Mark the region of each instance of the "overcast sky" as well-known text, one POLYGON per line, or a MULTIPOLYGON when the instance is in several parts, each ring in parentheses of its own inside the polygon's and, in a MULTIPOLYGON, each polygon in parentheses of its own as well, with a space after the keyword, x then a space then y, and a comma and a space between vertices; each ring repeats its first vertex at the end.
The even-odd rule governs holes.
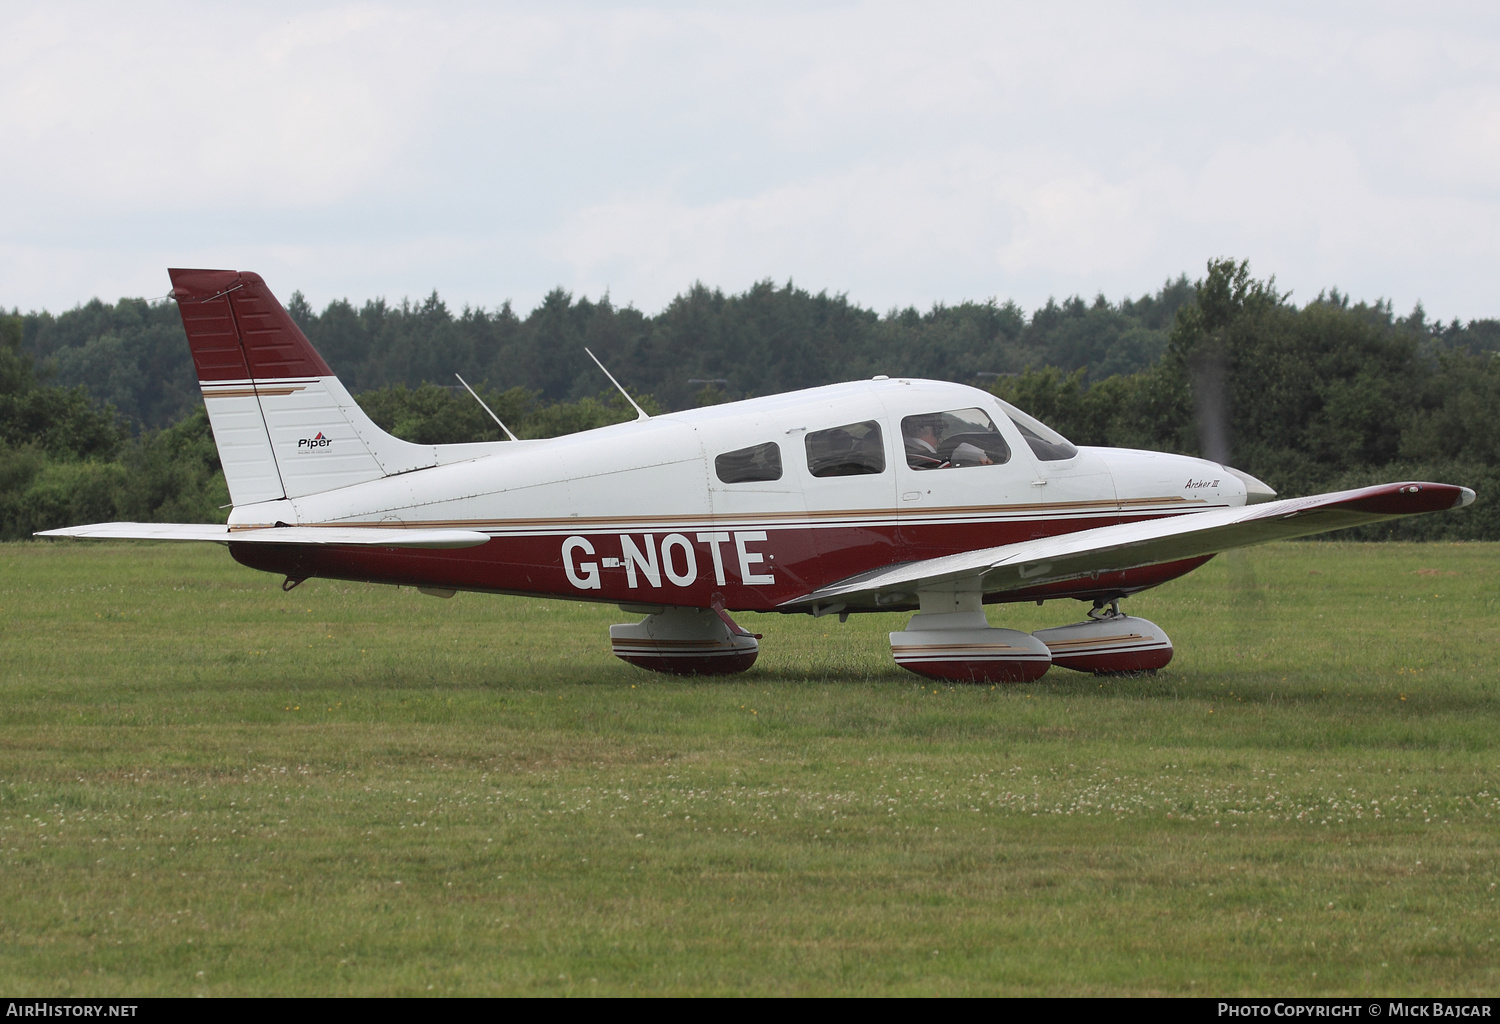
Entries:
POLYGON ((0 306, 60 311, 90 297, 162 296, 168 265, 258 270, 282 298, 300 288, 318 308, 332 298, 422 297, 435 288, 452 306, 514 304, 524 312, 554 286, 655 312, 696 280, 736 292, 765 277, 838 293, 876 309, 998 297, 1033 308, 1051 296, 1139 295, 1219 254, 1242 258, 1305 301, 1327 286, 1449 319, 1500 315, 1500 18, 1495 5, 1265 4, 512 4, 29 4, 0 5, 0 306))

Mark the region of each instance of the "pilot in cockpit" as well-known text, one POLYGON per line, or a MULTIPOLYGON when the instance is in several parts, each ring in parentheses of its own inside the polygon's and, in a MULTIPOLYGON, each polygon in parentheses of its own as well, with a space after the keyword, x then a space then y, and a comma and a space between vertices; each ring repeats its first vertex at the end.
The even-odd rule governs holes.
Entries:
POLYGON ((914 469, 940 468, 947 465, 947 461, 939 457, 937 447, 939 436, 939 425, 934 422, 934 417, 909 417, 902 423, 905 428, 905 446, 908 463, 914 469))
POLYGON ((946 425, 941 414, 907 417, 902 422, 907 459, 909 467, 920 470, 978 465, 990 465, 994 462, 984 450, 965 441, 957 444, 945 459, 939 451, 946 425))

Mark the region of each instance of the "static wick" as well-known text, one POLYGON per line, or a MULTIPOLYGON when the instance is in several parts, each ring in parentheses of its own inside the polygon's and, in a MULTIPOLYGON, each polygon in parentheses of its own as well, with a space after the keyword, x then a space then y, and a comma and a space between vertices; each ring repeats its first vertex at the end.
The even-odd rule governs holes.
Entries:
POLYGON ((645 420, 650 418, 646 411, 642 409, 623 387, 589 349, 585 346, 585 351, 596 364, 638 413, 638 420, 645 420))
POLYGON ((498 416, 468 384, 459 374, 455 373, 455 376, 508 437, 513 442, 519 440, 501 420, 498 416))

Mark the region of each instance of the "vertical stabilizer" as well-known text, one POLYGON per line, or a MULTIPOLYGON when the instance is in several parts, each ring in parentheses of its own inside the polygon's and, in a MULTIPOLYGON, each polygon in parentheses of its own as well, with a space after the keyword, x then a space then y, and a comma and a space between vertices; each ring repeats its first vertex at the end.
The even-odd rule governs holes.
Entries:
POLYGON ((434 446, 412 444, 389 435, 370 421, 260 278, 252 272, 171 269, 172 295, 178 303, 233 503, 237 505, 307 495, 437 464, 434 446))

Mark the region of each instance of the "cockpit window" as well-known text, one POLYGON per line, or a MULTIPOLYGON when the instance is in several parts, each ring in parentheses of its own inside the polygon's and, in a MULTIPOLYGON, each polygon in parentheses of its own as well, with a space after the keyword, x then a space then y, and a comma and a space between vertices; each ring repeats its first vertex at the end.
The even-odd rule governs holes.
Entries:
POLYGON ((1040 421, 1005 402, 999 401, 1001 406, 1020 431, 1023 437, 1038 459, 1042 461, 1061 461, 1073 458, 1079 450, 1060 434, 1040 421))
POLYGON ((872 420, 811 432, 806 435, 805 440, 809 473, 815 477, 832 477, 877 474, 885 471, 885 453, 879 423, 872 420))
POLYGON ((783 472, 780 448, 774 441, 718 455, 715 460, 715 470, 718 477, 723 483, 735 483, 780 480, 783 472))
POLYGON ((918 470, 1003 464, 1009 461, 1011 454, 1009 447, 987 413, 977 408, 914 415, 903 418, 901 426, 908 466, 918 470))

